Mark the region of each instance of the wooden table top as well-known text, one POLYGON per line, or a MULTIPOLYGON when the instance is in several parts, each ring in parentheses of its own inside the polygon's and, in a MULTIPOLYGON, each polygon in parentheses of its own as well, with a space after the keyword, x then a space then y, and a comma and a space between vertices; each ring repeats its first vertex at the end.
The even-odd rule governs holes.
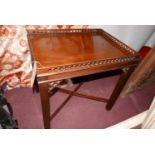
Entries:
POLYGON ((101 29, 78 29, 74 30, 46 30, 32 31, 28 31, 28 38, 33 59, 37 62, 37 67, 40 73, 45 73, 47 70, 52 68, 53 70, 57 67, 61 68, 76 65, 87 66, 92 63, 97 65, 108 64, 113 63, 117 64, 130 62, 133 61, 137 61, 137 58, 139 58, 139 54, 129 47, 101 29))

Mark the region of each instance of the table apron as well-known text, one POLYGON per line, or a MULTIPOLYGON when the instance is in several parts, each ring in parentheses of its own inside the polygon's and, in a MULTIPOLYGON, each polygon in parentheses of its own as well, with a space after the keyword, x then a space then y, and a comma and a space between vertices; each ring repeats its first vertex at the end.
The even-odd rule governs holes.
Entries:
POLYGON ((139 64, 134 62, 134 63, 129 64, 128 62, 128 65, 124 64, 126 65, 121 65, 113 66, 113 65, 106 67, 108 66, 102 66, 94 68, 89 68, 81 70, 66 72, 51 74, 53 73, 49 74, 45 74, 39 75, 37 76, 37 80, 39 84, 41 83, 45 83, 54 81, 63 80, 65 79, 79 77, 89 75, 97 73, 100 73, 110 71, 117 70, 121 69, 128 68, 135 66, 136 66, 139 64))

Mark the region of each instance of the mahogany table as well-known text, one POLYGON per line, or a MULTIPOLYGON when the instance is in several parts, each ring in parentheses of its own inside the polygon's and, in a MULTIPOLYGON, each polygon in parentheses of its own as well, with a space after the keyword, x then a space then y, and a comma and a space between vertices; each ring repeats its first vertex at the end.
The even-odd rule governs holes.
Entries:
POLYGON ((110 110, 113 106, 129 76, 137 65, 139 61, 139 55, 132 49, 120 41, 101 29, 81 29, 63 30, 59 30, 53 29, 51 30, 42 30, 28 31, 28 39, 30 47, 32 58, 32 63, 36 62, 37 68, 36 78, 39 85, 40 94, 42 106, 44 125, 45 128, 50 128, 50 118, 51 120, 50 111, 50 105, 49 103, 50 91, 55 88, 59 88, 63 92, 69 93, 68 99, 74 95, 100 101, 107 103, 105 109, 110 110), (77 92, 81 84, 73 91, 68 90, 60 87, 59 85, 62 81, 66 79, 88 75, 107 71, 118 70, 118 69, 122 70, 120 77, 109 99, 106 99, 90 95, 77 92))

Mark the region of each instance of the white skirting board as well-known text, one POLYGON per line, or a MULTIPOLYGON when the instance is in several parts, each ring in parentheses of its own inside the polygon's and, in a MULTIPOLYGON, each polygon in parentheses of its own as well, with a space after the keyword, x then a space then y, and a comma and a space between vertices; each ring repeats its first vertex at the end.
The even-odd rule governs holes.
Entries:
POLYGON ((145 111, 139 114, 128 119, 117 124, 107 128, 108 129, 129 129, 134 128, 142 124, 147 114, 148 110, 146 111, 145 111))
POLYGON ((154 98, 149 109, 137 115, 130 118, 115 125, 109 127, 106 129, 130 129, 138 127, 142 129, 154 129, 155 127, 155 96, 154 98))

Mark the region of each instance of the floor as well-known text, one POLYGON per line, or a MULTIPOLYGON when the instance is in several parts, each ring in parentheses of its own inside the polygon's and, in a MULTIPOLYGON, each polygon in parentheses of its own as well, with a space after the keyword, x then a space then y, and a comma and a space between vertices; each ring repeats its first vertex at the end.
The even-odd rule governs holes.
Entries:
MULTIPOLYGON (((124 98, 119 98, 111 111, 106 111, 105 107, 105 103, 95 101, 78 97, 72 97, 68 102, 51 121, 51 128, 58 129, 67 129, 71 128, 82 129, 80 128, 87 129, 102 129, 108 127, 126 119, 137 114, 144 111, 149 108, 151 102, 154 96, 155 88, 155 84, 140 91, 137 91, 128 96, 124 98)), ((43 128, 42 114, 39 93, 33 92, 32 88, 15 88, 17 89, 10 90, 5 92, 5 95, 13 110, 13 115, 16 120, 17 118, 19 128, 24 129, 39 129, 43 128)), ((109 97, 119 77, 119 75, 111 75, 110 77, 105 75, 100 75, 96 78, 82 78, 86 81, 79 90, 81 90, 84 92, 103 97, 109 97)), ((51 106, 51 113, 53 113, 63 102, 68 95, 60 92, 55 94, 50 98, 51 106)), ((76 84, 74 86, 70 87, 70 90, 74 88, 76 84)), ((79 82, 76 78, 75 83, 79 82)))

